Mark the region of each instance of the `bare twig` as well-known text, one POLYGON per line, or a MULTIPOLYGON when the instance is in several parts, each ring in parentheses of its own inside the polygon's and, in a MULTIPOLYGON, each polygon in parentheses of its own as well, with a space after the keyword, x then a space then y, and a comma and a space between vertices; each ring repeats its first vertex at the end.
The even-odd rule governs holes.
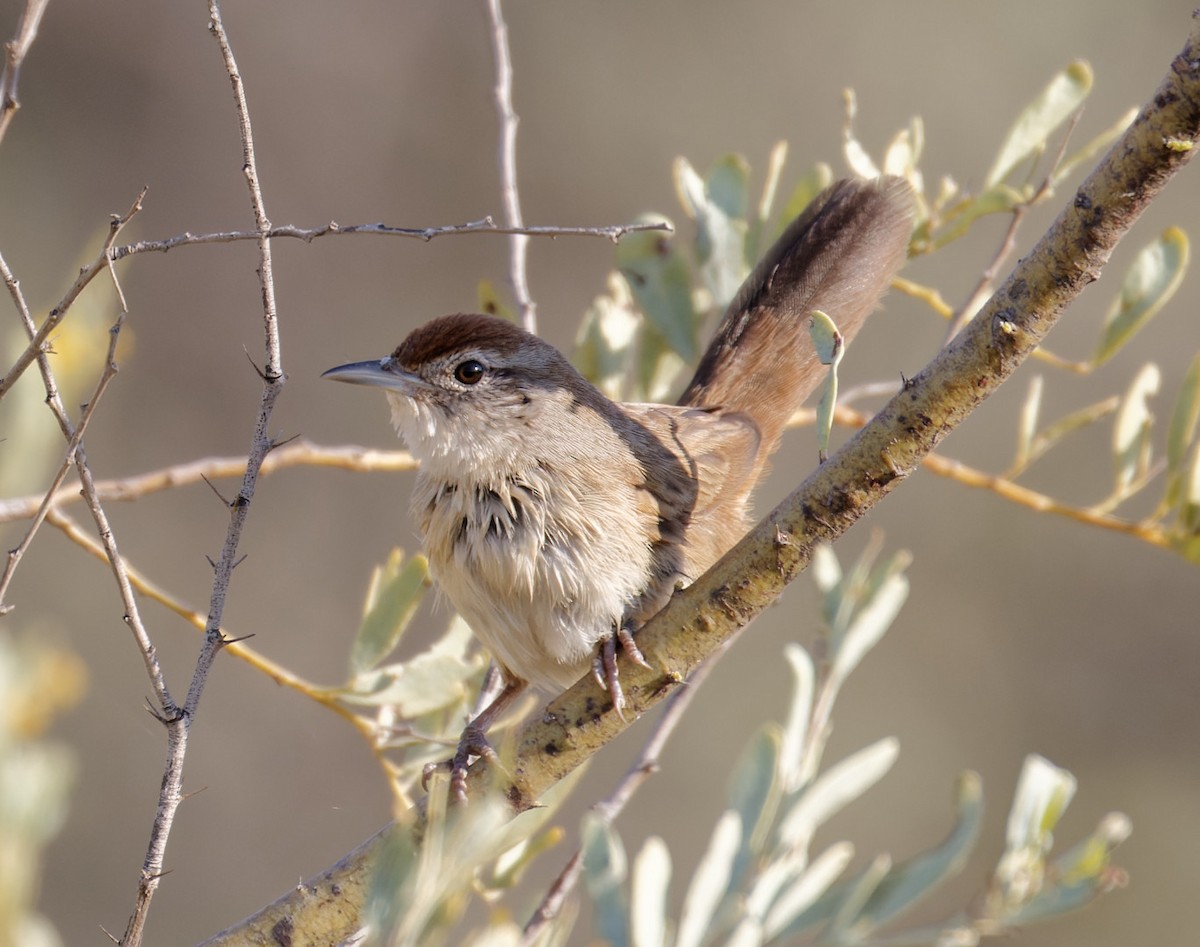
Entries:
MULTIPOLYGON (((427 242, 441 236, 475 234, 541 236, 548 237, 600 237, 616 242, 629 233, 652 231, 672 232, 672 226, 666 221, 615 225, 566 227, 552 226, 504 227, 495 224, 490 216, 476 221, 436 227, 410 228, 377 223, 343 225, 333 222, 320 227, 303 228, 292 225, 273 226, 266 234, 270 238, 294 238, 309 242, 325 236, 367 235, 411 238, 427 242)), ((262 236, 258 231, 222 231, 197 234, 186 232, 166 239, 141 241, 112 249, 112 259, 118 261, 132 255, 159 252, 164 253, 183 246, 257 240, 262 236)))
POLYGON ((1052 193, 1054 173, 1061 164, 1069 141, 1081 117, 1082 112, 1078 111, 1071 118, 1055 156, 1041 183, 1032 195, 1012 209, 1008 227, 999 247, 992 260, 982 273, 976 285, 968 297, 951 318, 946 339, 947 343, 963 328, 990 296, 1002 264, 1015 249, 1017 232, 1029 209, 1052 193))
POLYGON ((70 434, 65 452, 56 474, 41 501, 24 536, 18 545, 9 551, 4 571, 0 578, 0 614, 4 613, 11 607, 4 604, 6 592, 18 565, 45 519, 52 505, 54 497, 75 461, 87 426, 111 380, 116 374, 115 350, 123 315, 111 331, 110 345, 104 367, 92 396, 84 407, 78 424, 70 434))
POLYGON ((284 382, 272 270, 270 224, 259 183, 251 124, 243 83, 221 17, 218 0, 209 0, 210 29, 219 45, 233 91, 243 147, 242 162, 255 221, 259 255, 259 274, 264 318, 265 362, 262 370, 263 390, 246 468, 239 493, 230 506, 230 521, 221 553, 214 566, 214 577, 204 639, 182 708, 164 708, 163 721, 167 728, 167 753, 157 812, 141 874, 134 909, 121 942, 128 947, 141 945, 150 904, 161 877, 166 847, 174 817, 182 798, 183 770, 188 738, 210 670, 218 653, 227 643, 220 627, 230 579, 239 560, 238 549, 262 462, 274 445, 267 431, 273 408, 284 382))
MULTIPOLYGON (((282 469, 295 466, 335 467, 358 472, 379 471, 398 472, 416 469, 416 463, 406 451, 383 451, 354 446, 320 446, 301 438, 267 455, 259 473, 265 476, 282 469)), ((125 478, 96 482, 97 496, 103 501, 132 501, 165 490, 194 484, 202 481, 244 476, 248 457, 209 457, 125 478)), ((37 512, 44 496, 37 494, 0 501, 0 524, 29 518, 37 512)), ((65 485, 51 497, 51 506, 61 508, 79 501, 78 491, 65 485)))
POLYGON ((81 269, 74 283, 57 305, 52 309, 43 323, 32 336, 29 343, 0 383, 0 399, 6 394, 21 375, 44 351, 49 336, 60 323, 68 310, 82 291, 100 271, 108 268, 110 264, 110 254, 116 238, 124 227, 142 208, 142 202, 147 192, 144 187, 128 211, 122 215, 113 215, 110 221, 109 232, 97 257, 81 269))
POLYGON ((48 4, 48 0, 27 0, 14 38, 5 44, 5 63, 3 72, 0 76, 0 139, 1 141, 20 106, 17 90, 23 61, 36 37, 42 17, 48 4))
MULTIPOLYGON (((487 4, 496 74, 494 97, 499 123, 498 167, 506 225, 518 229, 523 225, 516 171, 516 138, 519 119, 514 110, 512 99, 512 68, 507 29, 499 0, 487 0, 487 4)), ((531 296, 527 282, 526 263, 528 235, 515 232, 510 238, 510 280, 521 317, 521 325, 530 332, 536 332, 536 305, 531 296)))

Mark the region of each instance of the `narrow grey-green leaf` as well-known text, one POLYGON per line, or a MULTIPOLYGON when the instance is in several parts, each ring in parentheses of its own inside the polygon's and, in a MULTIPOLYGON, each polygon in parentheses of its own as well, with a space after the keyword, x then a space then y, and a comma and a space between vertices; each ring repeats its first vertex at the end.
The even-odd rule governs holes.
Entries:
POLYGON ((909 589, 908 579, 903 574, 891 574, 863 606, 857 610, 852 621, 843 638, 835 644, 836 650, 831 671, 831 679, 839 686, 881 638, 891 625, 906 601, 909 589))
POLYGON ((1159 390, 1161 375, 1156 365, 1148 362, 1139 372, 1130 386, 1117 414, 1113 436, 1113 454, 1116 471, 1116 487, 1118 494, 1126 488, 1147 469, 1149 462, 1149 433, 1154 420, 1148 402, 1159 390))
POLYGON ((1166 451, 1168 475, 1181 471, 1187 459, 1189 450, 1195 436, 1197 423, 1200 418, 1200 355, 1197 355, 1190 364, 1175 402, 1168 431, 1166 451))
POLYGON ((780 232, 798 216, 811 202, 814 198, 833 182, 833 173, 831 167, 824 163, 818 163, 799 180, 791 192, 781 212, 778 227, 780 232))
POLYGON ((633 947, 667 947, 667 891, 671 873, 671 858, 665 842, 659 836, 651 836, 646 840, 633 865, 631 893, 631 940, 633 947))
POLYGON ((615 947, 629 947, 629 915, 627 898, 624 886, 627 872, 625 853, 619 837, 596 816, 589 814, 584 817, 582 832, 582 860, 587 888, 593 901, 597 933, 615 947))
POLYGON ((706 851, 693 873, 683 905, 675 947, 700 947, 716 914, 728 893, 734 864, 742 839, 742 823, 739 814, 733 810, 726 810, 718 820, 706 851))
POLYGON ((984 183, 985 188, 990 188, 1005 180, 1017 166, 1045 148, 1048 137, 1055 129, 1082 105, 1093 85, 1093 74, 1089 65, 1082 61, 1074 61, 1064 70, 1056 75, 1045 88, 1022 112, 1010 130, 984 183))
POLYGON ((680 157, 675 164, 677 189, 687 212, 697 221, 696 254, 701 279, 717 308, 723 309, 733 297, 750 269, 745 250, 748 230, 747 218, 749 169, 743 157, 736 155, 727 155, 714 164, 703 180, 686 160, 680 157))
POLYGON ((620 273, 609 273, 607 292, 596 297, 587 311, 576 338, 576 346, 572 361, 582 374, 613 400, 623 400, 623 391, 642 319, 634 309, 632 294, 627 281, 620 273))
POLYGON ((936 847, 896 865, 879 884, 864 908, 863 914, 869 918, 873 926, 881 926, 910 908, 950 877, 961 871, 978 839, 983 815, 982 785, 977 773, 967 772, 960 777, 956 794, 957 820, 946 840, 936 847))
POLYGON ((758 852, 769 829, 779 794, 779 754, 782 738, 779 726, 773 722, 761 726, 744 749, 730 776, 729 793, 730 807, 738 813, 741 820, 743 838, 741 852, 735 867, 734 878, 738 879, 750 856, 758 852))
POLYGON ((830 846, 817 857, 800 876, 781 892, 764 919, 764 927, 768 941, 777 937, 821 896, 826 892, 846 868, 854 854, 854 846, 846 841, 830 846))
POLYGON ((1028 392, 1022 406, 1018 423, 1016 453, 1014 461, 1014 471, 1023 469, 1029 464, 1032 451, 1032 444, 1037 428, 1044 382, 1043 375, 1037 374, 1031 379, 1028 392))
MULTIPOLYGON (((1182 509, 1181 520, 1189 535, 1200 533, 1200 442, 1193 449, 1192 458, 1183 485, 1181 503, 1182 509)), ((1195 543, 1182 547, 1181 551, 1195 561, 1200 550, 1195 543)))
POLYGON ((887 737, 853 754, 826 770, 794 800, 782 818, 778 832, 780 845, 786 849, 806 850, 815 831, 834 814, 862 795, 885 775, 898 757, 899 743, 894 737, 887 737))
POLYGON ((618 245, 616 251, 617 267, 628 283, 634 299, 642 312, 670 347, 685 361, 692 362, 697 355, 696 316, 693 304, 690 269, 675 240, 664 234, 656 232, 629 233, 618 245))
POLYGON ((1101 338, 1093 362, 1098 365, 1108 360, 1165 305, 1181 284, 1189 259, 1189 244, 1186 234, 1178 227, 1169 227, 1159 238, 1142 249, 1126 272, 1118 295, 1107 313, 1101 338))
POLYGON ((844 354, 844 338, 831 318, 821 310, 813 310, 810 314, 810 335, 821 363, 830 366, 825 382, 821 387, 821 395, 817 407, 816 430, 820 461, 824 461, 828 455, 829 436, 831 431, 838 390, 837 368, 844 354))
POLYGON ((798 644, 789 643, 783 651, 793 675, 792 698, 783 731, 780 754, 780 766, 783 792, 790 792, 800 787, 808 775, 802 771, 804 746, 810 724, 815 686, 815 669, 809 653, 798 644))
POLYGON ((350 653, 349 668, 352 677, 375 666, 394 649, 420 603, 427 585, 428 566, 424 556, 417 555, 408 560, 390 579, 380 585, 374 597, 374 604, 361 623, 350 653))
POLYGON ((1085 407, 1062 417, 1035 435, 1022 464, 1016 465, 1004 475, 1013 478, 1046 453, 1069 434, 1102 420, 1115 412, 1120 404, 1120 398, 1115 395, 1105 400, 1085 407))
POLYGON ((1052 186, 1056 188, 1073 173, 1076 168, 1081 165, 1091 166, 1096 158, 1108 149, 1111 144, 1124 133, 1138 115, 1138 108, 1131 108, 1112 125, 1074 152, 1066 156, 1053 171, 1051 178, 1052 186))

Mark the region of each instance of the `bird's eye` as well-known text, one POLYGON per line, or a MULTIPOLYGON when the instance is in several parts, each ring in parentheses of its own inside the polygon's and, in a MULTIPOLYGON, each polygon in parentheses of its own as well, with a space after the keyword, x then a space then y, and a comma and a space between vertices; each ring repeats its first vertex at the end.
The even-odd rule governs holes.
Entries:
POLYGON ((482 363, 474 359, 469 359, 459 364, 454 370, 454 377, 460 383, 466 385, 475 385, 481 380, 485 372, 485 368, 482 363))

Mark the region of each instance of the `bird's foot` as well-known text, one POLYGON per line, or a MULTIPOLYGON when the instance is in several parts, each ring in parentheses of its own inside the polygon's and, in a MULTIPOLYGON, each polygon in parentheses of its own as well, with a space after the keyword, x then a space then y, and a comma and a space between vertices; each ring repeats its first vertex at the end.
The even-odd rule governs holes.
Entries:
POLYGON ((635 641, 632 630, 626 625, 619 625, 615 631, 601 640, 593 660, 593 675, 598 684, 609 693, 614 708, 619 716, 624 719, 623 711, 625 699, 620 682, 616 657, 618 647, 625 651, 630 660, 646 668, 651 668, 635 641))
POLYGON ((448 795, 451 803, 458 804, 465 804, 468 798, 467 789, 467 775, 469 763, 473 757, 481 757, 493 763, 497 758, 496 752, 488 740, 483 729, 474 722, 470 722, 462 731, 454 756, 447 760, 427 764, 422 771, 421 784, 423 790, 428 791, 430 778, 439 772, 448 772, 450 776, 448 795))

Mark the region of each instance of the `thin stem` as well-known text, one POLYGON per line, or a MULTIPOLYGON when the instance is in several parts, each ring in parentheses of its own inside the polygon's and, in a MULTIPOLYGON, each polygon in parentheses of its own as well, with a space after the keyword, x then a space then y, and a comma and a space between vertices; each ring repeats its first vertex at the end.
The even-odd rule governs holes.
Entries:
MULTIPOLYGON (((499 123, 498 166, 505 221, 510 228, 521 228, 523 224, 516 170, 516 138, 519 119, 513 108, 512 93, 512 81, 513 75, 507 27, 503 17, 500 0, 487 0, 496 75, 494 97, 499 123)), ((510 280, 521 317, 521 325, 530 332, 536 332, 536 306, 529 291, 526 269, 528 235, 515 233, 510 236, 510 280)))
POLYGON ((18 88, 21 68, 25 57, 36 37, 42 17, 48 4, 48 0, 28 0, 21 16, 14 38, 5 44, 5 66, 0 78, 0 141, 4 137, 13 118, 20 107, 18 88))
POLYGON ((136 947, 141 944, 150 905, 162 874, 166 847, 177 809, 183 798, 183 772, 189 735, 209 673, 218 653, 227 643, 220 627, 230 580, 239 560, 238 551, 262 462, 274 445, 267 428, 284 379, 272 270, 270 235, 271 226, 259 181, 249 112, 244 87, 221 17, 218 0, 209 0, 210 29, 218 42, 233 91, 242 142, 242 168, 248 188, 256 229, 259 257, 258 271, 263 309, 265 364, 261 373, 263 390, 241 489, 230 506, 230 520, 221 554, 214 565, 214 577, 204 639, 182 709, 164 708, 162 718, 167 727, 167 753, 155 820, 141 873, 135 905, 121 944, 136 947))

